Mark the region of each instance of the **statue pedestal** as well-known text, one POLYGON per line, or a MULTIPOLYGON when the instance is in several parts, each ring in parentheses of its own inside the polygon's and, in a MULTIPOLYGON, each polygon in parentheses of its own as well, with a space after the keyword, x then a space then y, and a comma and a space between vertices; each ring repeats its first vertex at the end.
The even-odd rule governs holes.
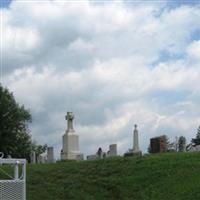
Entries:
POLYGON ((124 154, 124 157, 135 157, 142 156, 142 151, 133 151, 132 149, 130 150, 124 154))

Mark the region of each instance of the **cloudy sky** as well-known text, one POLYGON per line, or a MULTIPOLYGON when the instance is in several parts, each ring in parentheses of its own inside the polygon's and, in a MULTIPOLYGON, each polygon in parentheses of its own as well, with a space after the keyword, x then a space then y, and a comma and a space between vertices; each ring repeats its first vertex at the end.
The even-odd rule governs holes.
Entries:
POLYGON ((196 135, 196 129, 200 124, 200 4, 196 1, 145 1, 61 1, 57 0, 31 1, 13 1, 5 0, 1 5, 1 83, 13 92, 18 102, 31 110, 33 121, 30 127, 32 137, 40 143, 45 143, 55 147, 57 158, 61 147, 61 139, 66 128, 65 113, 72 110, 75 114, 75 130, 79 134, 81 150, 85 155, 95 153, 100 146, 107 151, 109 143, 117 143, 120 155, 132 147, 132 134, 134 123, 138 124, 140 137, 140 146, 142 150, 146 151, 151 137, 166 134, 173 140, 177 136, 184 135, 189 140, 196 135))

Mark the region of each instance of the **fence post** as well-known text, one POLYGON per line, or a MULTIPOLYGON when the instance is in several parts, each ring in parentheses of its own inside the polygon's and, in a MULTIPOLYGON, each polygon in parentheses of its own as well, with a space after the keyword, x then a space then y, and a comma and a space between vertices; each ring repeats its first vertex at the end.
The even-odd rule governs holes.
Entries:
POLYGON ((17 160, 15 164, 14 176, 15 180, 19 179, 19 162, 17 160))

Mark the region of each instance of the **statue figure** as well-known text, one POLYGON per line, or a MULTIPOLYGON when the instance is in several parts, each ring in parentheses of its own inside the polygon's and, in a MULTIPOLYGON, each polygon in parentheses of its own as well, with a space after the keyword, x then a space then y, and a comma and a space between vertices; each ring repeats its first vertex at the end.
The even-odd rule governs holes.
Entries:
POLYGON ((67 116, 66 114, 65 118, 67 121, 67 131, 72 132, 74 132, 73 125, 74 114, 71 112, 67 112, 67 116))

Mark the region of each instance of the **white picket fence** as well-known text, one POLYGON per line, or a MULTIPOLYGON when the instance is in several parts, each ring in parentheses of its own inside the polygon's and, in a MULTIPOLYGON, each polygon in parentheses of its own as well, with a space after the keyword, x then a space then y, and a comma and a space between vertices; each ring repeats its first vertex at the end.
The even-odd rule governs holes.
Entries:
POLYGON ((26 200, 26 160, 24 159, 6 159, 0 158, 0 170, 3 175, 6 176, 6 179, 2 180, 0 180, 0 200, 26 200), (8 165, 12 166, 13 172, 11 176, 6 170, 5 172, 5 167, 3 167, 4 165, 8 165))

